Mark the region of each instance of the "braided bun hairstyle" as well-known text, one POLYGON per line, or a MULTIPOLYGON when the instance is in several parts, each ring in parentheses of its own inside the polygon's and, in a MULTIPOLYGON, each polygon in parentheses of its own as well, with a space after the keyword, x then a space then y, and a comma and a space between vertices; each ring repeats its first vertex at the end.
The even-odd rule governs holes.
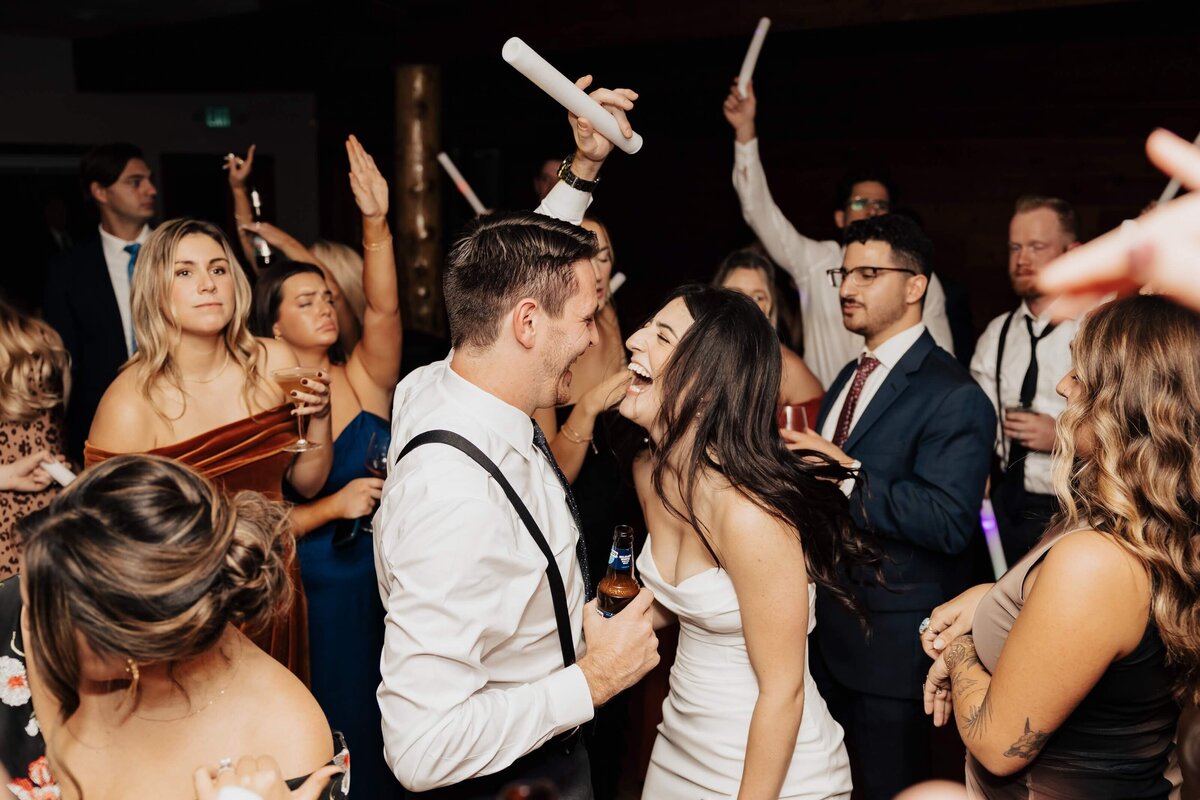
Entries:
POLYGON ((143 664, 185 661, 215 646, 229 623, 254 634, 287 610, 292 594, 287 568, 294 551, 284 508, 250 491, 228 499, 209 481, 175 461, 143 454, 116 457, 86 471, 44 510, 21 521, 17 526, 23 545, 23 581, 28 596, 29 650, 47 690, 59 701, 64 721, 79 708, 80 661, 75 636, 80 634, 95 652, 143 664))

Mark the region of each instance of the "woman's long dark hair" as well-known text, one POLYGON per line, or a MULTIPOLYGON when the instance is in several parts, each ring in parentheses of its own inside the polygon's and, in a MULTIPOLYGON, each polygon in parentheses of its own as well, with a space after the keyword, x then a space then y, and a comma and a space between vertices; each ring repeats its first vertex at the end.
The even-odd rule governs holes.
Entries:
POLYGON ((839 482, 855 477, 851 471, 818 452, 787 450, 779 433, 776 418, 782 368, 778 340, 767 319, 749 298, 731 290, 690 284, 672 292, 665 304, 682 297, 694 321, 679 341, 658 381, 663 399, 659 420, 663 434, 652 450, 654 487, 671 513, 692 525, 718 566, 722 563, 694 509, 693 496, 699 479, 706 469, 719 473, 754 504, 798 532, 803 545, 809 578, 861 617, 864 610, 845 586, 841 568, 862 565, 878 573, 880 554, 856 528, 839 482), (682 510, 673 506, 662 489, 672 462, 677 464, 682 510))

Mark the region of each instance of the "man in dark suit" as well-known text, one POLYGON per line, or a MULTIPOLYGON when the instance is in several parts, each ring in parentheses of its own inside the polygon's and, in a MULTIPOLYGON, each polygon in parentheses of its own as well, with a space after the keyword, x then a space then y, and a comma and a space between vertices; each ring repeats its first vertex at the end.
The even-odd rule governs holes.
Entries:
POLYGON ((139 149, 131 144, 118 143, 94 147, 81 161, 81 185, 85 198, 93 202, 100 215, 99 231, 50 262, 44 301, 45 320, 59 332, 72 358, 72 386, 66 416, 68 455, 81 464, 83 448, 98 403, 121 366, 136 349, 130 305, 131 280, 139 249, 150 235, 149 220, 154 216, 157 191, 151 179, 151 172, 139 149))
POLYGON ((891 214, 859 221, 846 228, 844 266, 829 272, 839 291, 845 328, 865 337, 864 352, 842 370, 825 396, 815 433, 786 434, 792 447, 818 450, 861 471, 850 501, 859 526, 873 533, 885 555, 883 588, 864 575, 847 575, 853 592, 868 613, 871 632, 865 635, 858 618, 827 597, 817 600, 817 626, 811 640, 813 673, 834 717, 845 727, 858 798, 888 800, 908 785, 930 777, 930 723, 923 713, 920 685, 931 663, 919 646, 918 626, 932 608, 964 589, 969 577, 968 544, 980 533, 979 516, 996 422, 991 404, 963 366, 935 344, 920 319, 928 278, 932 245, 913 221, 891 214))

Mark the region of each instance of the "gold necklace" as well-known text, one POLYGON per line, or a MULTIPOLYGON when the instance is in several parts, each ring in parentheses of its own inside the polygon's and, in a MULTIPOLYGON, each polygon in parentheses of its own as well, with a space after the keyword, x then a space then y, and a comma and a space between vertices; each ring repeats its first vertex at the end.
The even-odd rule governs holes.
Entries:
POLYGON ((186 377, 182 379, 186 381, 197 384, 209 384, 222 374, 228 365, 229 359, 229 352, 226 348, 225 357, 222 366, 217 372, 210 377, 203 379, 198 379, 186 377))
POLYGON ((242 653, 240 639, 237 657, 231 660, 229 678, 221 689, 205 704, 189 711, 182 716, 163 719, 144 716, 131 710, 130 715, 144 721, 159 723, 175 722, 190 718, 206 710, 222 697, 232 684, 242 653))

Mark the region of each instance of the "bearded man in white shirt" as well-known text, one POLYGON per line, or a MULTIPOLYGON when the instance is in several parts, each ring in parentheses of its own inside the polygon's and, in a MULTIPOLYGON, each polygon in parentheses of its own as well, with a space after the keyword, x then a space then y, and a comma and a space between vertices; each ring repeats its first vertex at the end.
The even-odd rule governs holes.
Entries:
POLYGON ((1053 297, 1042 292, 1036 284, 1043 267, 1078 244, 1078 217, 1073 207, 1062 199, 1028 195, 1018 199, 1009 229, 1009 276, 1014 292, 1022 299, 1017 308, 993 319, 980 338, 970 366, 972 375, 992 401, 1000 422, 995 447, 998 464, 991 479, 991 498, 1007 563, 1014 564, 1032 548, 1059 507, 1052 483, 1051 453, 1055 440, 1057 418, 1067 405, 1055 386, 1071 369, 1070 345, 1079 324, 1074 319, 1052 323, 1053 297))
MULTIPOLYGON (((759 153, 755 121, 757 103, 752 80, 743 99, 735 84, 723 105, 724 114, 735 132, 735 161, 733 181, 745 219, 774 261, 793 276, 800 293, 804 340, 804 361, 827 389, 845 364, 860 355, 864 337, 844 328, 838 292, 829 285, 825 272, 843 265, 845 248, 840 240, 815 240, 798 232, 772 199, 759 153)), ((848 175, 840 184, 833 217, 839 230, 854 222, 889 213, 894 193, 883 175, 867 172, 848 175)), ((953 355, 953 338, 946 312, 945 293, 936 275, 930 274, 921 318, 937 345, 953 355)))
MULTIPOLYGON (((585 120, 571 117, 577 148, 537 213, 494 215, 476 220, 451 250, 446 263, 445 293, 453 350, 447 359, 413 372, 396 388, 390 468, 375 523, 376 567, 387 615, 379 698, 383 719, 386 759, 402 784, 419 798, 492 799, 509 783, 549 779, 565 800, 592 798, 587 756, 577 731, 601 704, 642 678, 658 661, 650 611, 652 596, 646 588, 620 614, 604 619, 586 597, 588 583, 578 556, 586 553, 569 489, 531 417, 534 410, 567 401, 573 361, 598 340, 594 319, 597 308, 591 259, 597 249, 594 235, 579 227, 601 164, 612 148, 585 120), (462 439, 419 439, 429 431, 450 431, 462 439), (472 446, 492 464, 469 454, 472 446)), ((636 93, 598 89, 592 96, 614 112, 627 136, 632 133, 624 116, 636 93)))

